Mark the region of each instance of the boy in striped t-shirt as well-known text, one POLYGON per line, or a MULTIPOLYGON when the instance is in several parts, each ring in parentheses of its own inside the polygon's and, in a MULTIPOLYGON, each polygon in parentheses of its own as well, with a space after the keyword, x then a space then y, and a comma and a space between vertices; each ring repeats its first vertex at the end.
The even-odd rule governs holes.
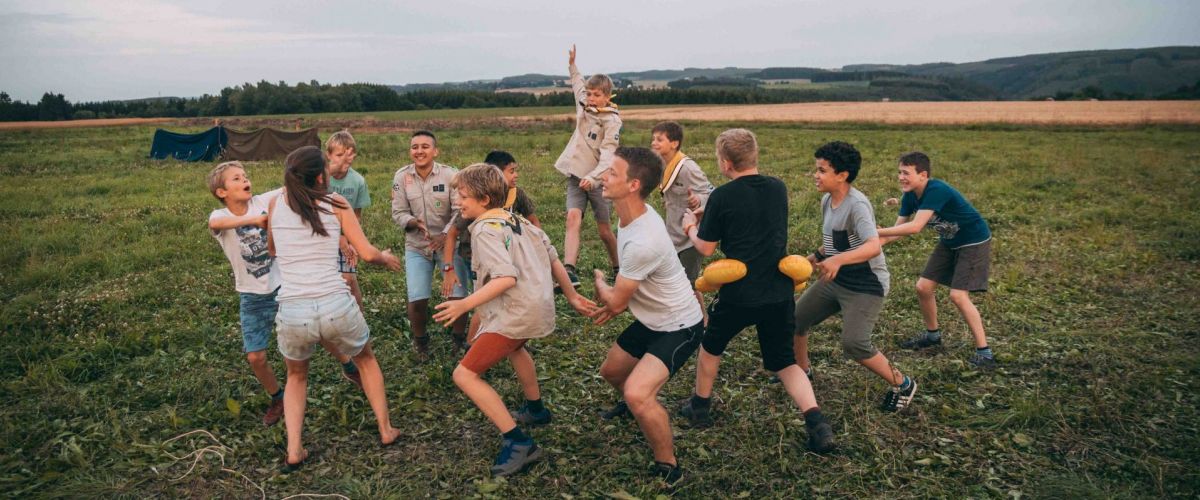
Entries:
POLYGON ((807 331, 830 316, 842 311, 843 323, 841 338, 843 353, 887 381, 891 386, 883 396, 881 410, 894 412, 905 409, 912 401, 918 385, 890 364, 889 360, 871 344, 870 336, 888 291, 890 281, 870 200, 851 185, 861 168, 861 154, 851 145, 844 142, 831 142, 820 147, 814 154, 816 167, 813 175, 817 190, 822 193, 822 248, 808 257, 820 274, 820 280, 797 300, 795 308, 795 359, 807 373, 810 369, 807 331))

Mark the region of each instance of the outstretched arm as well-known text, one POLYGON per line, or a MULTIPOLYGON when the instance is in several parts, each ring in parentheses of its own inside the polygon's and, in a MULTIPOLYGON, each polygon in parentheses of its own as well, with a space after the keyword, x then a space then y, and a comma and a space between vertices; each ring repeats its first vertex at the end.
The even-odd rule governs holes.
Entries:
POLYGON ((436 306, 438 312, 433 316, 434 320, 448 327, 463 314, 499 296, 516 285, 516 278, 511 276, 502 276, 490 280, 483 286, 464 299, 443 301, 436 306))
POLYGON ((685 233, 688 236, 694 247, 702 256, 707 257, 712 255, 715 251, 717 246, 717 242, 709 242, 698 237, 698 229, 697 216, 690 210, 685 211, 681 222, 685 233))
POLYGON ((880 228, 878 231, 880 237, 899 237, 918 233, 923 229, 934 214, 934 210, 924 209, 916 211, 911 221, 907 221, 907 217, 898 217, 896 225, 889 228, 880 228))
MULTIPOLYGON (((350 208, 340 208, 335 205, 334 214, 338 219, 344 236, 352 247, 356 250, 360 257, 369 262, 385 266, 391 271, 399 271, 402 267, 400 261, 389 251, 380 251, 368 241, 357 218, 350 208)), ((333 199, 342 201, 343 206, 348 206, 340 195, 335 194, 333 199)))
POLYGON ((619 273, 616 277, 614 286, 608 286, 605 280, 605 274, 599 270, 595 270, 594 273, 597 298, 605 305, 601 308, 597 309, 591 316, 595 324, 601 325, 618 315, 626 310, 630 299, 640 286, 640 281, 627 278, 619 273))

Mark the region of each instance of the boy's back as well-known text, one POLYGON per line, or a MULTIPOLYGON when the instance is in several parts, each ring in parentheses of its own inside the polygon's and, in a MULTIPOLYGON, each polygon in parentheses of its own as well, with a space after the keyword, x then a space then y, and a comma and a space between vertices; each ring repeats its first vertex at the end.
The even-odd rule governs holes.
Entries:
POLYGON ((500 210, 482 216, 470 225, 472 248, 471 269, 476 281, 476 290, 482 288, 489 280, 507 276, 516 278, 516 284, 497 299, 486 302, 477 308, 480 319, 479 331, 498 333, 506 337, 516 339, 539 338, 550 334, 555 328, 555 306, 551 273, 552 263, 558 259, 557 252, 544 232, 522 217, 512 217, 500 210), (504 221, 511 217, 512 223, 504 221))
POLYGON ((739 305, 762 305, 791 300, 793 285, 788 277, 777 270, 778 263, 786 254, 788 198, 786 185, 778 178, 762 175, 746 175, 738 178, 717 188, 710 197, 697 236, 704 241, 718 242, 725 256, 746 263, 747 275, 742 279, 722 286, 718 296, 721 301, 739 305))

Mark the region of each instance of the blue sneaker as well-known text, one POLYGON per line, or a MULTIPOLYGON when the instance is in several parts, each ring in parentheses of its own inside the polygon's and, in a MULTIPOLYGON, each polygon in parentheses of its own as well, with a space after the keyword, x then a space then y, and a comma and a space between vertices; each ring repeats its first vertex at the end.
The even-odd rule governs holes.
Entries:
POLYGON ((520 442, 504 438, 501 451, 496 458, 491 469, 492 475, 498 477, 508 476, 519 472, 529 465, 540 459, 543 453, 542 449, 531 440, 520 442))

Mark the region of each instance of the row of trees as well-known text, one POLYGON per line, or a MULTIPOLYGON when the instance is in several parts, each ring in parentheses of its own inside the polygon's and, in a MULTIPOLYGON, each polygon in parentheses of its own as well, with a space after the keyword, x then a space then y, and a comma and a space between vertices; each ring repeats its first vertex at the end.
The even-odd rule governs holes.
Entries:
MULTIPOLYGON (((313 81, 292 86, 261 81, 223 89, 219 94, 190 98, 159 98, 135 100, 70 103, 63 94, 45 93, 37 103, 15 101, 6 93, 0 91, 0 121, 17 121, 136 117, 184 117, 345 112, 359 112, 500 107, 571 106, 574 98, 570 92, 543 94, 473 90, 435 89, 398 93, 388 86, 362 83, 331 85, 313 81)), ((896 100, 950 100, 995 98, 988 88, 958 79, 925 79, 910 77, 875 77, 868 86, 820 89, 776 89, 729 85, 726 79, 690 80, 724 85, 696 85, 672 88, 619 90, 616 102, 626 105, 649 104, 744 104, 891 99, 896 100)), ((1060 93, 1056 99, 1122 99, 1131 97, 1117 93, 1106 95, 1097 88, 1087 88, 1074 93, 1060 93)), ((1157 97, 1168 99, 1200 99, 1200 82, 1157 97)))

